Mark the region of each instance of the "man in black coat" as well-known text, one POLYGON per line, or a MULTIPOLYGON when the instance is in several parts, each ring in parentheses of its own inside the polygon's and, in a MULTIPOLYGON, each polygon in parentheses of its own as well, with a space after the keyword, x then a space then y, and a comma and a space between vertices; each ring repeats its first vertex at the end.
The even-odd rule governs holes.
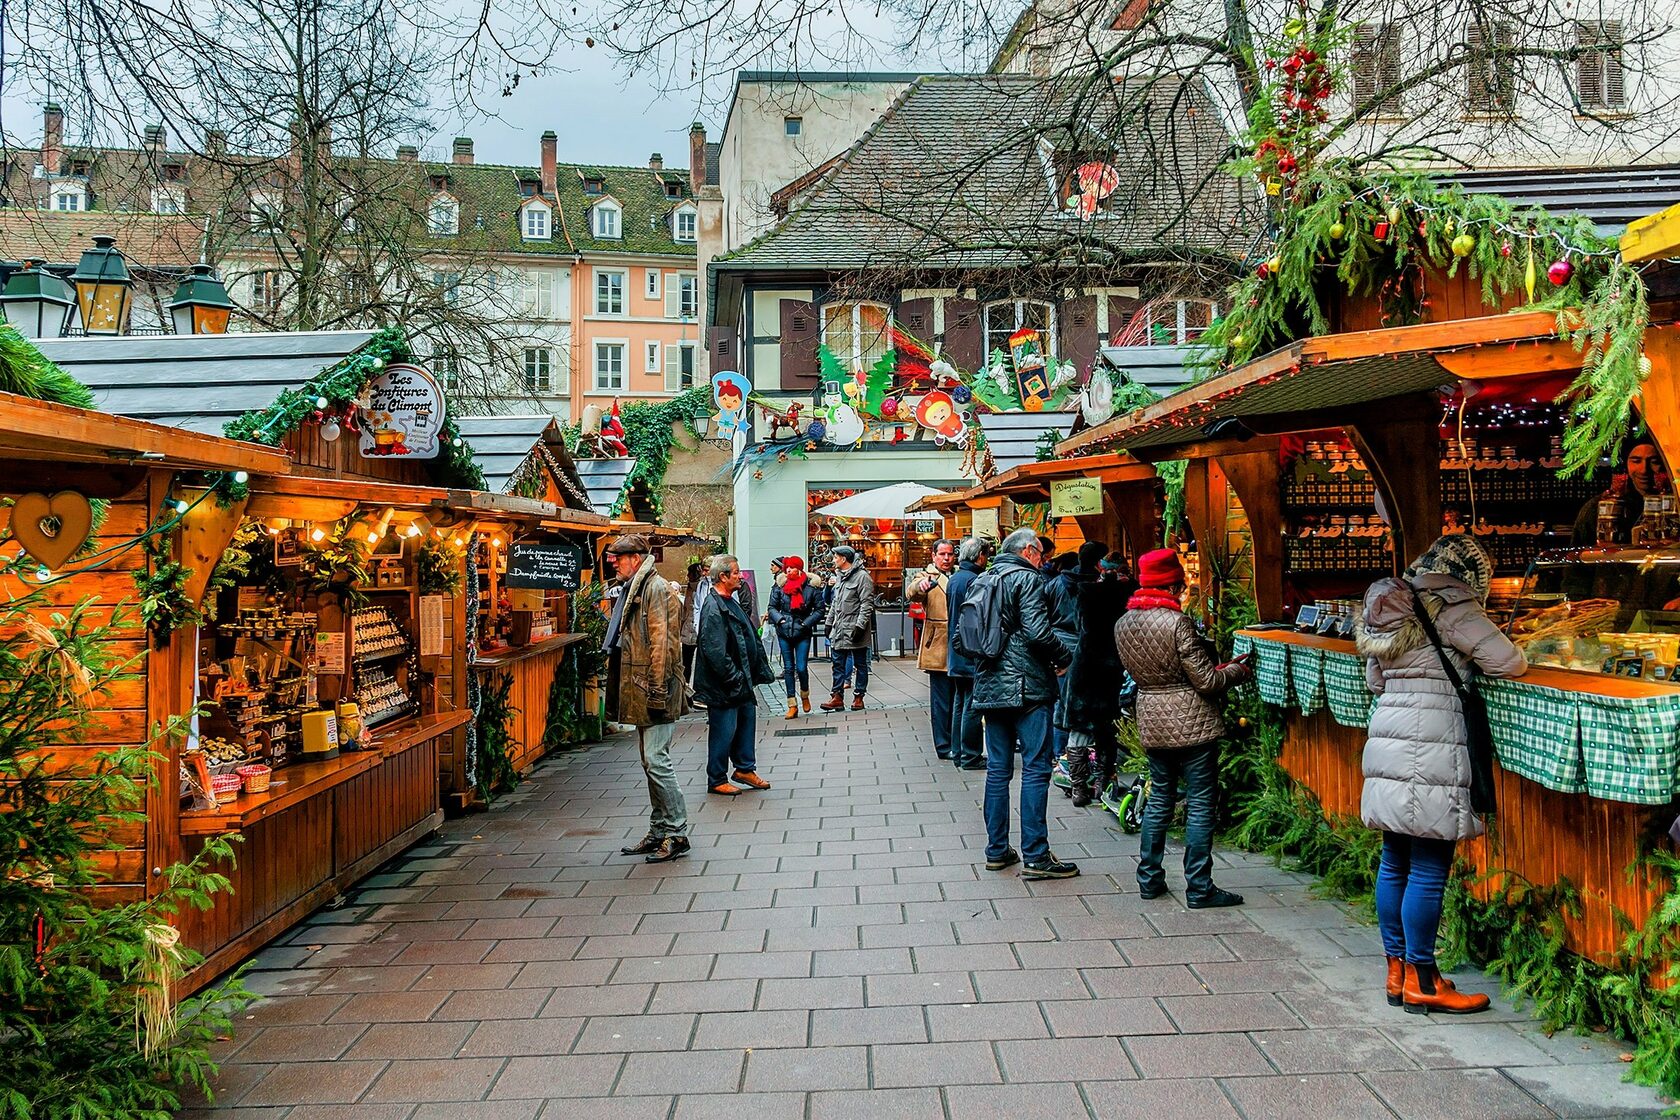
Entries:
POLYGON ((744 791, 732 781, 762 791, 771 785, 757 774, 755 752, 756 714, 755 686, 775 680, 753 624, 734 596, 742 578, 737 558, 723 554, 712 559, 708 575, 716 593, 704 597, 699 620, 693 686, 697 698, 706 704, 708 719, 708 789, 714 793, 733 797, 744 791), (733 761, 733 775, 726 773, 733 761))
POLYGON ((971 707, 976 663, 960 651, 956 639, 958 613, 975 578, 984 571, 992 551, 990 543, 977 537, 967 537, 961 542, 958 552, 958 570, 951 576, 946 589, 949 640, 948 645, 947 675, 952 687, 951 759, 958 769, 982 770, 986 768, 980 713, 971 707))

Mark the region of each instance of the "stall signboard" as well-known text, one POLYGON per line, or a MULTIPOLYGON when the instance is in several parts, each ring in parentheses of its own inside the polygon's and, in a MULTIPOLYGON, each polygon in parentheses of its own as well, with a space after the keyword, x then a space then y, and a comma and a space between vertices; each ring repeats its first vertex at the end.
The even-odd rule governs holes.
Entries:
POLYGON ((567 543, 516 542, 509 548, 505 585, 510 588, 530 588, 573 591, 580 589, 584 554, 578 546, 567 543))
POLYGON ((1049 485, 1050 493, 1051 516, 1056 517, 1100 515, 1103 511, 1101 482, 1094 478, 1071 478, 1051 481, 1049 485))
POLYGON ((369 383, 361 398, 361 424, 360 453, 365 458, 384 458, 398 456, 425 459, 437 458, 445 415, 444 395, 437 382, 428 371, 416 365, 398 363, 389 365, 369 383))
POLYGON ((989 508, 977 508, 972 511, 971 531, 974 536, 995 541, 1000 540, 1000 523, 999 510, 993 506, 989 508))

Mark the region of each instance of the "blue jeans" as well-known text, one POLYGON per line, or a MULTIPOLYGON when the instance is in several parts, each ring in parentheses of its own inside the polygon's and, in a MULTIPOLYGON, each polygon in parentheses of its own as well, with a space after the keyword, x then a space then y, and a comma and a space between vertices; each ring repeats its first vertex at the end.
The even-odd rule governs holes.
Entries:
POLYGON ((984 762, 985 754, 982 733, 981 712, 972 706, 974 679, 970 677, 948 676, 952 689, 952 719, 950 732, 951 760, 958 766, 984 762))
POLYGON ((1018 740, 1022 754, 1020 803, 1021 857, 1029 864, 1049 858, 1047 827, 1048 786, 1052 767, 1051 738, 1051 706, 1045 703, 1031 708, 984 709, 987 766, 983 807, 988 836, 987 860, 1000 859, 1008 849, 1010 818, 1009 789, 1013 776, 1013 753, 1018 740))
POLYGON ((1417 965, 1433 964, 1446 881, 1454 859, 1455 842, 1385 832, 1375 891, 1377 917, 1386 955, 1417 965))
POLYGON ((784 667, 783 675, 787 698, 791 700, 796 697, 796 684, 800 692, 809 692, 808 661, 810 641, 807 637, 793 640, 778 636, 784 667))
POLYGON ((833 692, 838 693, 850 684, 855 670, 855 694, 862 697, 867 691, 869 676, 870 648, 864 647, 853 649, 831 649, 833 692))
POLYGON ((1151 785, 1142 820, 1138 881, 1141 888, 1152 890, 1165 885, 1163 862, 1166 840, 1182 779, 1187 812, 1184 866, 1187 899, 1195 900, 1207 897, 1216 889, 1211 876, 1211 853, 1218 766, 1219 745, 1217 741, 1198 746, 1147 751, 1151 785))
POLYGON ((948 759, 951 753, 951 738, 953 699, 952 679, 945 672, 929 672, 931 723, 936 754, 942 759, 948 759))
POLYGON ((713 705, 707 709, 708 729, 708 787, 715 786, 725 781, 730 763, 739 771, 756 772, 756 763, 754 742, 756 727, 756 702, 749 701, 736 707, 722 708, 713 705))

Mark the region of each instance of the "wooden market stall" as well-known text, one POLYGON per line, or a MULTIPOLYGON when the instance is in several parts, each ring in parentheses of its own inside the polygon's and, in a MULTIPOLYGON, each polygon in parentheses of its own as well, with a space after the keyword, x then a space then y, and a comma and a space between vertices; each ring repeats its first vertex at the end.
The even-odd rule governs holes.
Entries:
MULTIPOLYGON (((1640 921, 1658 896, 1657 884, 1635 863, 1656 805, 1672 816, 1680 741, 1680 691, 1671 657, 1680 657, 1680 638, 1665 617, 1680 554, 1671 543, 1680 527, 1663 522, 1646 544, 1569 550, 1578 510, 1605 489, 1605 477, 1561 478, 1562 413, 1550 403, 1581 368, 1581 351, 1559 336, 1556 313, 1516 313, 1313 337, 1257 358, 1059 445, 1071 457, 1123 449, 1144 460, 1187 459, 1187 510, 1204 549, 1252 549, 1252 588, 1263 627, 1238 632, 1237 645, 1256 651, 1260 696, 1286 712, 1281 764, 1335 817, 1358 817, 1364 730, 1372 703, 1350 635, 1358 598, 1373 579, 1399 570, 1445 530, 1473 532, 1496 562, 1495 610, 1537 667, 1518 681, 1485 681, 1499 760, 1500 814, 1491 834, 1460 849, 1478 872, 1508 873, 1544 887, 1566 878, 1581 891, 1582 916, 1568 923, 1569 948, 1604 962, 1621 946, 1620 915, 1640 921), (1608 576, 1615 563, 1646 580, 1608 576)), ((1663 321, 1644 337, 1652 370, 1642 397, 1643 418, 1662 449, 1679 449, 1680 331, 1663 321)), ((1498 874, 1475 889, 1497 890, 1498 874)))

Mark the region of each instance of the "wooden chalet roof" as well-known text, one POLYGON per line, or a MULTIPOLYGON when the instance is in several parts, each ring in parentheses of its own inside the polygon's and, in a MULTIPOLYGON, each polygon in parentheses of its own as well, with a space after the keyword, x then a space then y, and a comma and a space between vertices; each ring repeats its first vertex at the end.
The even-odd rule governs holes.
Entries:
POLYGON ((0 392, 0 457, 11 459, 42 458, 105 464, 138 463, 182 469, 247 472, 253 475, 280 475, 289 471, 289 457, 285 451, 222 437, 172 429, 133 419, 0 392))

